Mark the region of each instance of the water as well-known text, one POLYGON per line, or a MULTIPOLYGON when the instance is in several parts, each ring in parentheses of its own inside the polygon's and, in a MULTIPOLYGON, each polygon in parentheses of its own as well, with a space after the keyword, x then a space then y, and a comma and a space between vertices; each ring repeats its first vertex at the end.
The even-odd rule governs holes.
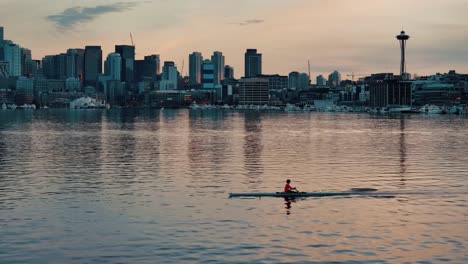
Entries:
POLYGON ((0 263, 179 263, 326 262, 330 261, 382 263, 423 262, 440 262, 459 263, 468 262, 468 209, 468 121, 467 117, 418 115, 404 116, 374 116, 366 114, 283 113, 177 110, 49 110, 30 111, 0 111, 0 263), (286 178, 292 179, 292 185, 304 191, 343 191, 358 187, 367 187, 395 193, 395 197, 334 197, 310 198, 287 201, 281 198, 228 198, 228 192, 266 192, 282 190, 286 178))

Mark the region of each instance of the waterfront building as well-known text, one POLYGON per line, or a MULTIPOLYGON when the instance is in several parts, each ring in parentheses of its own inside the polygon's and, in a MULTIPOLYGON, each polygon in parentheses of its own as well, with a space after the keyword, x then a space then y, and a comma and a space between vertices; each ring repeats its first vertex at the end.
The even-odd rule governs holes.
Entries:
POLYGON ((202 89, 214 89, 216 84, 215 81, 215 67, 213 63, 209 60, 204 60, 202 66, 202 89))
POLYGON ((193 52, 193 53, 189 55, 189 83, 190 85, 194 85, 201 84, 202 78, 202 70, 203 58, 201 53, 199 52, 193 52))
POLYGON ((9 77, 9 63, 4 61, 0 61, 0 79, 8 79, 9 77))
POLYGON ((31 67, 32 72, 32 76, 37 77, 43 78, 43 73, 41 64, 41 60, 32 60, 32 69, 31 67))
POLYGON ((174 62, 172 61, 165 61, 164 64, 162 72, 162 79, 159 84, 160 90, 176 90, 178 87, 178 83, 179 75, 176 67, 174 62))
POLYGON ((68 49, 66 55, 66 77, 69 78, 77 78, 81 80, 82 80, 83 76, 83 68, 84 54, 85 50, 83 49, 68 49))
POLYGON ((115 48, 115 52, 119 54, 120 54, 121 60, 121 78, 122 82, 124 82, 128 84, 130 84, 134 82, 134 74, 135 52, 135 48, 134 46, 126 45, 116 45, 115 48))
POLYGON ((21 76, 22 71, 21 66, 21 47, 16 44, 11 43, 4 45, 4 60, 9 63, 9 76, 12 77, 17 77, 21 76))
POLYGON ((211 61, 214 67, 214 82, 216 85, 220 85, 222 80, 224 79, 224 72, 225 62, 225 58, 222 53, 223 52, 215 51, 211 57, 211 61))
POLYGON ((318 75, 316 78, 316 85, 319 86, 325 86, 326 82, 325 77, 324 79, 323 75, 318 75))
POLYGON ((262 78, 255 77, 251 78, 242 78, 239 82, 238 101, 240 105, 264 105, 269 103, 269 80, 266 78, 262 78))
POLYGON ((24 76, 20 76, 16 82, 16 105, 32 104, 34 95, 34 79, 25 77, 24 76))
POLYGON ((466 84, 468 83, 463 81, 456 83, 451 83, 444 81, 430 79, 428 80, 416 80, 411 82, 412 86, 412 92, 413 104, 422 106, 427 104, 432 105, 444 106, 453 105, 457 105, 461 104, 465 93, 468 86, 466 84))
POLYGON ((32 74, 32 56, 31 51, 30 49, 22 48, 21 51, 21 63, 22 75, 25 76, 31 76, 32 74))
POLYGON ((121 80, 121 65, 122 67, 121 57, 119 53, 109 53, 107 57, 104 67, 104 73, 105 75, 110 77, 109 80, 121 80))
POLYGON ((65 80, 65 91, 68 92, 79 92, 82 90, 81 85, 80 79, 71 77, 65 80))
POLYGON ((341 74, 336 70, 335 70, 328 76, 328 80, 327 85, 331 87, 335 87, 339 86, 339 85, 341 81, 341 74))
POLYGON ((267 79, 269 83, 269 89, 270 91, 275 90, 282 90, 286 88, 288 88, 288 76, 285 76, 277 74, 268 74, 270 75, 262 74, 264 75, 259 75, 258 77, 267 79))
POLYGON ((257 54, 257 49, 247 49, 246 53, 245 54, 245 77, 254 77, 258 76, 262 74, 262 54, 258 53, 257 54))
POLYGON ((102 51, 100 46, 86 46, 85 48, 84 61, 84 82, 85 86, 91 85, 95 86, 98 78, 98 75, 102 73, 102 51))
POLYGON ((228 65, 225 65, 224 70, 224 78, 227 79, 234 79, 234 68, 228 65))
POLYGON ((296 71, 292 71, 294 72, 289 73, 288 78, 288 88, 291 89, 299 89, 299 85, 300 73, 296 71))
POLYGON ((310 78, 308 74, 306 73, 302 73, 299 75, 298 88, 300 90, 304 90, 309 89, 310 83, 310 78))
POLYGON ((144 57, 144 60, 136 60, 135 63, 135 80, 139 82, 140 82, 144 79, 149 78, 153 80, 156 80, 157 70, 158 65, 159 55, 150 55, 144 57))
POLYGON ((412 101, 411 82, 405 81, 394 80, 382 80, 374 81, 370 83, 369 92, 369 106, 374 107, 403 106, 408 106, 412 105, 412 101))

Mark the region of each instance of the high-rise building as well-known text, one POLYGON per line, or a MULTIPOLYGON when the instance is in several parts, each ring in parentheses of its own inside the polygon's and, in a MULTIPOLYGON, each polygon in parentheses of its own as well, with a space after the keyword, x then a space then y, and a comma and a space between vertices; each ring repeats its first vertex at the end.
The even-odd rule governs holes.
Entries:
POLYGON ((224 78, 227 79, 234 79, 234 68, 228 65, 226 65, 224 69, 224 78))
POLYGON ((121 62, 121 58, 120 54, 116 53, 109 53, 107 57, 105 64, 104 71, 105 75, 110 77, 110 80, 121 80, 121 67, 122 63, 121 62))
POLYGON ((4 36, 4 28, 0 26, 0 61, 3 61, 4 59, 4 43, 5 45, 4 36))
POLYGON ((262 74, 262 54, 258 53, 256 49, 247 49, 246 53, 245 54, 245 77, 253 77, 258 76, 262 74))
POLYGON ((75 78, 82 79, 83 75, 83 68, 84 50, 82 49, 68 49, 66 55, 66 77, 69 78, 75 78))
POLYGON ((144 57, 144 60, 136 60, 135 63, 135 81, 139 82, 143 80, 145 78, 150 78, 153 80, 157 79, 156 78, 157 70, 157 64, 159 59, 159 55, 150 55, 144 57))
POLYGON ((156 54, 155 57, 156 55, 156 72, 159 76, 161 73, 161 66, 160 55, 156 54))
POLYGON ((201 84, 202 78, 202 73, 201 75, 203 59, 201 52, 193 52, 193 53, 189 55, 189 84, 201 84))
POLYGON ((21 49, 21 53, 22 75, 25 76, 31 76, 32 74, 32 57, 31 50, 24 48, 21 49))
POLYGON ((316 82, 317 86, 324 86, 326 83, 326 81, 324 77, 322 76, 324 75, 318 75, 316 78, 316 82))
POLYGON ((222 53, 223 52, 215 51, 211 57, 211 62, 213 63, 214 69, 214 83, 219 85, 224 78, 224 74, 225 58, 222 53))
POLYGON ((269 81, 269 89, 272 90, 283 90, 283 89, 288 87, 288 76, 284 76, 276 74, 272 74, 268 75, 261 75, 258 77, 266 79, 269 81))
POLYGON ((9 64, 8 62, 0 61, 0 79, 5 79, 9 78, 9 64))
POLYGON ((87 85, 95 86, 97 82, 98 76, 98 75, 102 73, 102 51, 100 46, 86 46, 85 48, 84 61, 84 84, 87 85))
POLYGON ((4 60, 9 63, 9 76, 14 77, 22 76, 21 75, 22 71, 21 70, 21 47, 18 45, 11 43, 12 44, 8 44, 4 45, 4 60))
POLYGON ((289 73, 288 78, 288 88, 291 89, 299 89, 299 83, 300 73, 296 71, 292 71, 294 72, 289 73))
POLYGON ((336 70, 335 70, 328 76, 328 80, 327 84, 331 87, 336 87, 340 85, 341 79, 341 74, 336 70))
POLYGON ((299 87, 297 87, 301 90, 305 90, 309 88, 310 84, 310 78, 308 74, 306 73, 301 73, 299 77, 299 87))
POLYGON ((216 84, 215 81, 215 67, 213 63, 209 60, 204 60, 202 66, 202 88, 205 89, 214 89, 216 84))
POLYGON ((265 78, 242 78, 239 83, 239 91, 238 96, 240 105, 264 105, 269 103, 269 80, 265 78))
POLYGON ((135 48, 134 46, 126 45, 116 45, 115 48, 115 52, 120 54, 122 67, 121 65, 121 80, 124 82, 129 83, 133 83, 134 81, 134 74, 135 52, 135 48))
POLYGON ((178 79, 179 75, 176 67, 174 62, 172 61, 165 61, 164 64, 162 72, 162 79, 160 83, 160 90, 173 90, 177 89, 178 79))
POLYGON ((34 81, 32 78, 28 78, 23 76, 20 76, 16 82, 16 104, 19 105, 28 104, 32 104, 34 93, 33 95, 34 89, 34 81))

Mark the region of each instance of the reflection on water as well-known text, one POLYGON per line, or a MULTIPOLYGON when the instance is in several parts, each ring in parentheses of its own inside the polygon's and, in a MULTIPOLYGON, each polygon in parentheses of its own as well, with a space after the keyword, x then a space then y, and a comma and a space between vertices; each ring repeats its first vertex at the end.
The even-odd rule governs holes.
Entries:
POLYGON ((468 242, 466 215, 468 160, 467 117, 443 116, 373 116, 357 114, 237 112, 228 111, 158 110, 50 110, 31 111, 0 111, 0 259, 6 263, 66 263, 243 262, 285 263, 314 261, 383 262, 467 262, 466 249, 468 242), (287 177, 302 191, 345 191, 356 187, 374 188, 390 194, 384 200, 373 197, 333 197, 290 199, 264 197, 260 199, 227 199, 228 192, 280 192, 287 177))
POLYGON ((248 179, 250 183, 261 183, 261 176, 263 172, 262 167, 263 167, 261 159, 262 152, 263 148, 262 141, 262 134, 261 113, 257 112, 249 112, 245 114, 245 119, 244 124, 245 128, 244 139, 244 161, 246 173, 249 179, 248 179))

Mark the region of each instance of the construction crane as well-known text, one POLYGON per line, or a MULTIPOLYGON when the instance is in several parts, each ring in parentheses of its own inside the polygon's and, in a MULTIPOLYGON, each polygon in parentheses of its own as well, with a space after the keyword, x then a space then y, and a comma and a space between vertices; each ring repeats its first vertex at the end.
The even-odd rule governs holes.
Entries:
POLYGON ((352 77, 352 81, 354 81, 354 77, 357 76, 366 76, 366 74, 355 74, 353 71, 351 74, 347 74, 348 77, 352 77))
POLYGON ((185 60, 183 59, 181 70, 181 73, 183 76, 184 72, 184 64, 185 60))
POLYGON ((135 45, 133 39, 132 33, 130 31, 130 37, 132 46, 135 47, 135 45))

